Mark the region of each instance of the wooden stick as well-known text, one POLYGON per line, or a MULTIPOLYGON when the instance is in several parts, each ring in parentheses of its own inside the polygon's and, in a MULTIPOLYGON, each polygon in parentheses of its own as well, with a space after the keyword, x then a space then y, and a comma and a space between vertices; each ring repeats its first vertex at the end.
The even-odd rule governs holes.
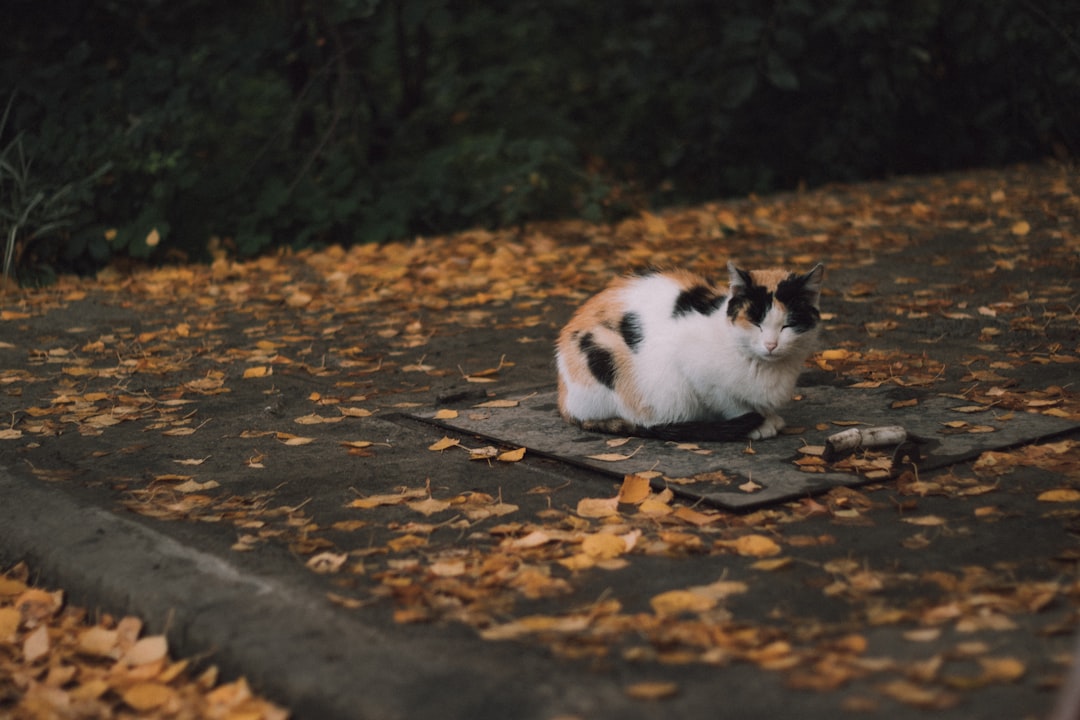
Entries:
POLYGON ((826 440, 825 458, 830 461, 842 455, 863 447, 877 447, 898 445, 908 440, 908 432, 901 426, 874 426, 876 427, 851 428, 829 436, 826 440))

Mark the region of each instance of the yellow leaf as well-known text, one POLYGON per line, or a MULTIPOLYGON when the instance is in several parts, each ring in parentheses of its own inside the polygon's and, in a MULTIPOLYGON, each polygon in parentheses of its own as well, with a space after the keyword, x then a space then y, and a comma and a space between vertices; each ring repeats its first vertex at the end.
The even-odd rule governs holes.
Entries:
POLYGON ((635 474, 630 474, 625 476, 617 497, 619 503, 637 505, 647 499, 651 493, 651 488, 649 479, 641 475, 635 474))
POLYGON ((638 505, 638 512, 644 515, 656 517, 672 514, 673 510, 665 501, 655 498, 650 498, 645 500, 638 505))
POLYGON ((947 523, 946 519, 935 515, 925 515, 925 516, 901 518, 903 522, 919 526, 927 526, 927 527, 944 525, 947 523))
POLYGON ((311 303, 313 299, 312 294, 299 290, 297 290, 289 295, 286 299, 286 303, 289 307, 298 308, 303 307, 311 303))
POLYGON ((369 410, 361 408, 345 407, 339 407, 338 408, 342 415, 346 417, 370 417, 373 413, 369 410))
POLYGON ((588 518, 597 518, 614 516, 618 514, 618 497, 610 498, 585 498, 579 501, 575 512, 581 517, 588 518))
POLYGON ((705 594, 694 592, 690 590, 672 590, 657 595, 650 600, 650 604, 657 615, 665 616, 676 615, 686 612, 691 613, 700 613, 713 609, 718 603, 718 599, 705 594))
POLYGON ((344 415, 339 417, 324 417, 313 413, 308 415, 298 417, 294 419, 294 423, 305 425, 317 424, 334 423, 338 422, 344 419, 344 415))
POLYGON ((624 688, 624 692, 630 697, 637 700, 655 701, 672 697, 678 693, 679 687, 676 682, 662 681, 644 681, 629 685, 624 688))
POLYGON ((679 507, 674 510, 673 516, 693 525, 702 526, 710 524, 719 520, 722 516, 717 513, 709 514, 698 511, 688 507, 679 507))
POLYGON ((477 404, 472 407, 477 408, 511 408, 519 406, 519 401, 507 399, 496 399, 477 404))
POLYGON ((114 652, 118 639, 118 633, 114 630, 109 630, 99 626, 94 626, 82 632, 79 636, 76 647, 77 651, 83 654, 102 657, 108 657, 114 652))
POLYGON ((455 419, 459 417, 458 411, 450 409, 440 409, 433 417, 435 419, 442 420, 455 419))
POLYGON ((21 622, 21 613, 13 607, 0 607, 0 644, 12 642, 14 640, 16 632, 21 622))
POLYGON ((627 551, 626 541, 621 537, 610 533, 594 533, 586 536, 582 543, 582 551, 590 557, 597 559, 608 559, 617 557, 627 551))
POLYGON ((273 374, 272 367, 268 366, 254 366, 246 369, 243 373, 243 379, 266 377, 273 374))
POLYGON ((717 545, 733 549, 738 555, 750 557, 770 557, 780 554, 781 548, 778 543, 766 536, 758 534, 751 534, 738 537, 732 541, 717 541, 717 545))
POLYGON ((407 506, 414 511, 419 512, 427 516, 447 510, 452 506, 450 502, 429 497, 422 500, 407 503, 407 506))
POLYGON ((517 462, 522 460, 526 452, 526 447, 522 447, 515 450, 505 451, 498 455, 496 459, 501 462, 517 462))
POLYGON ((1072 488, 1059 488, 1046 491, 1040 493, 1037 499, 1043 502, 1073 502, 1080 501, 1080 491, 1072 488))
POLYGON ((123 660, 128 666, 141 666, 164 659, 168 652, 168 644, 166 638, 162 635, 143 637, 135 643, 124 655, 123 660))
POLYGON ((37 629, 30 633, 23 641, 23 661, 28 664, 32 664, 49 653, 50 646, 48 632, 48 627, 45 625, 40 625, 37 629))
POLYGON ((1014 657, 988 657, 986 658, 978 658, 978 662, 982 666, 983 672, 980 679, 990 682, 1014 682, 1022 677, 1026 672, 1026 667, 1024 663, 1014 657))
POLYGON ((157 246, 160 242, 161 238, 160 233, 155 226, 148 234, 145 239, 145 242, 147 246, 152 248, 157 246))
POLYGON ((449 448, 458 446, 461 442, 459 440, 450 438, 445 435, 443 438, 428 447, 428 450, 435 451, 441 451, 449 448))
POLYGON ((190 480, 172 487, 176 491, 185 494, 213 489, 219 487, 219 483, 213 480, 209 480, 201 483, 194 480, 190 480))
POLYGON ((154 682, 143 682, 133 685, 123 692, 121 696, 126 705, 139 712, 147 712, 163 705, 175 697, 176 691, 165 685, 154 682))
POLYGON ((1026 221, 1022 220, 1013 224, 1011 228, 1012 235, 1021 236, 1025 236, 1030 232, 1031 228, 1030 224, 1026 221))
POLYGON ((320 574, 326 574, 338 572, 348 558, 348 553, 343 553, 339 554, 328 552, 323 552, 315 555, 308 559, 305 564, 308 569, 320 574))
POLYGON ((644 446, 640 446, 628 455, 616 453, 604 453, 587 456, 588 458, 604 462, 620 462, 631 458, 644 446))

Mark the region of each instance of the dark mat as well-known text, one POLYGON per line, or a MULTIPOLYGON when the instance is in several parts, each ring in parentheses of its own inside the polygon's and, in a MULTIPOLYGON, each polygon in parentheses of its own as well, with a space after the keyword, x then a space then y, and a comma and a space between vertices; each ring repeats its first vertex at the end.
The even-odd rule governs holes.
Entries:
POLYGON ((619 479, 630 473, 650 471, 661 473, 652 481, 656 487, 669 486, 678 493, 727 509, 744 509, 817 494, 838 486, 861 484, 875 478, 849 472, 807 472, 794 463, 805 455, 799 448, 824 445, 827 437, 850 426, 901 425, 910 433, 930 440, 920 448, 919 470, 928 470, 971 459, 988 450, 1000 450, 1066 433, 1080 428, 1077 422, 1033 413, 1008 412, 992 408, 982 410, 963 400, 931 394, 898 401, 895 389, 848 389, 818 386, 799 388, 799 398, 784 411, 789 433, 771 439, 751 442, 683 444, 634 438, 614 447, 620 438, 585 432, 562 421, 557 412, 555 391, 547 390, 518 397, 515 407, 475 407, 459 411, 455 419, 435 419, 432 413, 412 417, 444 428, 472 433, 505 446, 526 447, 528 451, 589 468, 619 479))

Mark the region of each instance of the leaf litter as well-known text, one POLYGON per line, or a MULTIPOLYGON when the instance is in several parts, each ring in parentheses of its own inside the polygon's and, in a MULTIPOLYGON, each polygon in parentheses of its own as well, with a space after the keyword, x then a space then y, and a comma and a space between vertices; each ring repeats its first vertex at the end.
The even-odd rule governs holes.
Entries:
MULTIPOLYGON (((832 271, 854 275, 881 250, 936 238, 943 227, 972 241, 970 259, 930 253, 925 268, 899 270, 895 282, 852 282, 827 289, 825 318, 841 343, 813 357, 814 370, 846 386, 931 392, 948 383, 958 409, 947 431, 978 433, 985 427, 965 420, 975 409, 1080 419, 1080 401, 1064 380, 1026 387, 1012 376, 1023 367, 1070 370, 1080 354, 1074 338, 1076 293, 1066 282, 1028 287, 1007 278, 1076 259, 1075 187, 1055 169, 966 175, 927 189, 914 204, 908 186, 856 186, 763 200, 757 198, 634 217, 609 227, 572 222, 505 231, 471 231, 447 238, 300 252, 242 262, 219 257, 210 267, 164 267, 82 280, 64 277, 49 291, 24 290, 2 322, 21 323, 87 297, 161 312, 158 326, 116 328, 67 348, 10 342, 27 356, 26 369, 0 369, 0 387, 18 408, 0 429, 0 444, 29 454, 63 433, 106 439, 136 430, 184 443, 212 421, 218 397, 263 389, 266 400, 238 448, 217 447, 211 462, 184 464, 185 475, 155 466, 142 478, 113 478, 125 508, 157 519, 231 524, 237 532, 236 552, 281 542, 314 573, 349 581, 326 595, 337 606, 354 609, 385 602, 398 622, 454 621, 468 624, 483 638, 542 643, 565 657, 616 657, 646 666, 745 663, 782 674, 790 686, 824 692, 863 680, 851 706, 872 707, 886 699, 922 708, 948 708, 977 686, 1011 684, 1035 672, 1026 662, 999 652, 975 652, 977 673, 961 676, 942 650, 923 662, 874 657, 866 627, 998 635, 1056 607, 1074 607, 1080 593, 1072 580, 1039 583, 1018 578, 1008 566, 911 572, 851 561, 832 532, 872 531, 891 505, 910 532, 903 551, 929 554, 936 545, 1012 514, 1004 486, 1024 467, 1054 474, 1059 482, 1021 491, 1050 519, 1073 518, 1080 452, 1069 440, 983 454, 967 469, 923 477, 909 470, 885 485, 845 489, 740 516, 684 504, 675 491, 684 479, 628 475, 618 489, 561 501, 558 488, 541 488, 536 505, 503 501, 497 476, 502 463, 528 462, 523 447, 469 448, 453 437, 430 443, 442 463, 476 458, 474 487, 443 487, 437 477, 393 492, 360 491, 331 523, 303 503, 276 502, 276 488, 236 492, 211 465, 231 457, 234 472, 256 473, 304 450, 332 448, 339 462, 358 462, 402 448, 366 431, 369 417, 398 408, 430 407, 441 415, 494 410, 516 401, 488 394, 449 408, 428 399, 436 382, 454 379, 454 370, 435 366, 437 337, 480 328, 540 337, 558 328, 544 317, 638 261, 720 272, 723 259, 701 257, 701 239, 723 237, 732 254, 754 264, 802 264, 824 259, 832 271), (732 573, 710 585, 667 586, 657 578, 644 604, 617 594, 585 605, 522 615, 518 603, 567 598, 596 575, 613 579, 640 562, 695 556, 723 563, 732 573), (739 603, 763 583, 784 583, 797 567, 814 581, 802 590, 839 604, 866 626, 755 614, 739 603), (961 365, 944 363, 927 325, 971 339, 971 352, 961 365), (319 389, 301 405, 278 402, 278 385, 316 381, 319 389), (891 592, 916 581, 937 591, 920 604, 900 603, 891 592), (919 508, 929 498, 979 504, 947 517, 919 508), (999 298, 968 302, 969 283, 1002 286, 999 298), (202 321, 176 316, 176 304, 200 307, 202 321), (1057 225, 1034 220, 1052 202, 1057 225), (285 323, 266 322, 284 306, 285 323), (881 501, 882 486, 895 489, 895 497, 881 501), (130 391, 152 377, 152 391, 130 391)), ((462 363, 455 380, 485 389, 506 381, 522 358, 509 353, 462 363)), ((132 707, 156 704, 173 682, 159 675, 98 695, 132 707)), ((850 472, 886 480, 892 470, 885 453, 861 452, 843 461, 850 472)), ((628 696, 656 700, 678 693, 678 686, 659 680, 626 687, 628 696)), ((33 473, 44 481, 71 481, 72 474, 40 462, 33 473)), ((112 648, 112 626, 86 637, 86 648, 112 648)), ((634 456, 618 438, 603 459, 614 464, 634 456)), ((56 644, 40 633, 30 640, 30 653, 52 652, 56 644)), ((804 471, 820 467, 821 454, 803 452, 804 471)), ((1054 620, 1047 631, 1069 632, 1076 622, 1054 620)), ((21 644, 22 653, 33 629, 16 624, 21 644)), ((14 620, 0 612, 0 639, 14 620)), ((834 418, 837 427, 857 426, 857 418, 834 418)), ((107 452, 141 452, 134 443, 107 452)))

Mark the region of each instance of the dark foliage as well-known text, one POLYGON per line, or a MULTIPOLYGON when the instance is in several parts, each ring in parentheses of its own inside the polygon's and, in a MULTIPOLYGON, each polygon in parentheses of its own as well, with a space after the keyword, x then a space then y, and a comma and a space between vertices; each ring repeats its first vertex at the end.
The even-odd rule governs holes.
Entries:
POLYGON ((204 257, 216 247, 245 256, 279 245, 363 242, 556 216, 612 217, 651 202, 676 202, 824 182, 1015 161, 1080 150, 1080 10, 1072 0, 829 0, 621 2, 593 3, 559 0, 484 3, 466 0, 176 0, 10 0, 5 11, 5 50, 0 58, 0 84, 15 94, 0 148, 19 138, 41 183, 57 188, 81 178, 97 178, 76 218, 54 233, 18 237, 22 267, 88 268, 118 253, 139 257, 204 257))

